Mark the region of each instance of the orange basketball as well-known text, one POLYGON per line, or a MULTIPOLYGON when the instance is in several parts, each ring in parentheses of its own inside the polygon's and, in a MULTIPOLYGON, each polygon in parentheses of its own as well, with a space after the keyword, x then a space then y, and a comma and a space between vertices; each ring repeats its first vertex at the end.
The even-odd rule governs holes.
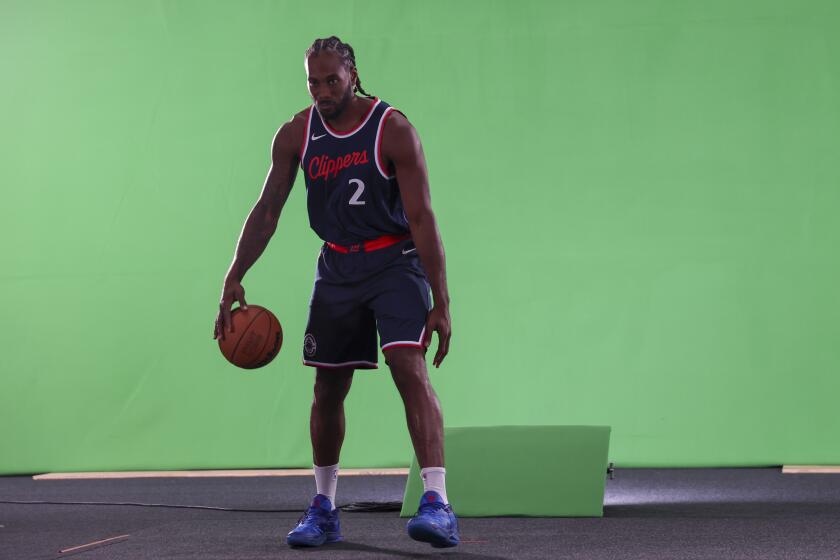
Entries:
POLYGON ((276 356, 282 345, 283 338, 281 325, 273 313, 261 306, 249 304, 247 311, 239 307, 232 311, 231 317, 234 332, 224 331, 225 339, 217 338, 221 352, 228 361, 237 366, 244 369, 255 369, 266 365, 276 356))

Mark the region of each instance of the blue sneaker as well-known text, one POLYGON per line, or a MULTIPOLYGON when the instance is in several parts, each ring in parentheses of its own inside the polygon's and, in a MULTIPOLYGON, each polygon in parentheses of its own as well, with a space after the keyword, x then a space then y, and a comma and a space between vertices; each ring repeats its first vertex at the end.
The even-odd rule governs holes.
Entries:
POLYGON ((299 521, 297 526, 287 536, 287 543, 291 546, 306 546, 313 547, 342 540, 339 522, 339 509, 333 510, 332 502, 326 496, 319 494, 313 498, 311 505, 299 521))
POLYGON ((429 543, 436 548, 453 547, 460 543, 457 520, 450 504, 444 504, 440 495, 433 491, 428 491, 423 494, 418 511, 412 519, 408 522, 407 529, 409 535, 412 539, 429 543))

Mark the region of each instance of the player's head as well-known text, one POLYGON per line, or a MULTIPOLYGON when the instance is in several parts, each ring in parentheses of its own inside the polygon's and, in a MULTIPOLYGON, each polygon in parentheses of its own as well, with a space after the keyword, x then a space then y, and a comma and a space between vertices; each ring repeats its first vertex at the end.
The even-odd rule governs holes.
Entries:
POLYGON ((309 93, 322 115, 329 118, 335 118, 340 115, 354 96, 356 91, 368 96, 370 95, 362 88, 356 66, 355 55, 352 47, 335 36, 321 39, 316 39, 305 54, 305 66, 307 74, 309 93))

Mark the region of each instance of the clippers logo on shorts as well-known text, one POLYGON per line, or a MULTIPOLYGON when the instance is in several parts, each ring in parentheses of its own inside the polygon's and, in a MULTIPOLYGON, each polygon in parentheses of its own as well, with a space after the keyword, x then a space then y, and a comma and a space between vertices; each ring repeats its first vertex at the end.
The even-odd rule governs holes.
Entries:
POLYGON ((382 236, 408 233, 409 229, 394 171, 386 168, 381 155, 382 129, 390 113, 396 110, 382 100, 374 98, 368 112, 354 129, 340 132, 328 127, 314 103, 308 110, 306 133, 300 156, 307 190, 307 204, 311 228, 324 240, 342 245, 351 245, 382 236))
POLYGON ((315 355, 317 347, 315 339, 312 334, 306 333, 304 340, 304 353, 307 357, 311 357, 315 355))

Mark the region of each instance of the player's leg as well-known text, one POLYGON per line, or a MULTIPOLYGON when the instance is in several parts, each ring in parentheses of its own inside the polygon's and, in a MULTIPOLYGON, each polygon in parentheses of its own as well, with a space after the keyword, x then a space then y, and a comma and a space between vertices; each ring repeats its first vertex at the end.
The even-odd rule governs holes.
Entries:
POLYGON ((334 484, 321 483, 329 477, 336 478, 340 451, 344 438, 345 422, 343 402, 351 386, 354 370, 376 368, 377 355, 375 318, 372 312, 361 302, 363 298, 353 286, 316 281, 304 340, 303 355, 304 364, 316 367, 314 392, 310 420, 310 431, 313 453, 313 461, 319 494, 327 496, 332 505, 335 501, 334 484), (331 491, 321 492, 325 487, 331 491))
POLYGON ((296 546, 316 546, 341 540, 339 512, 335 507, 335 492, 337 484, 339 456, 344 437, 345 424, 343 402, 351 386, 354 369, 375 368, 377 356, 375 324, 373 313, 361 303, 351 287, 316 281, 303 346, 303 362, 316 368, 314 394, 310 419, 310 427, 317 492, 304 516, 286 538, 289 545, 296 546))
POLYGON ((392 261, 373 282, 371 306, 375 313, 382 349, 396 385, 405 405, 407 423, 421 471, 425 491, 417 514, 409 523, 407 528, 411 538, 430 543, 436 547, 454 546, 459 543, 457 521, 446 496, 443 436, 443 419, 440 404, 428 376, 423 341, 426 319, 431 306, 431 299, 429 285, 415 252, 401 254, 398 261, 392 261))
MULTIPOLYGON (((310 424, 310 432, 312 444, 314 465, 321 467, 336 465, 339 461, 340 450, 344 439, 345 431, 344 401, 351 387, 354 369, 350 367, 330 369, 318 367, 316 371, 313 400, 311 409, 310 424)), ((334 502, 334 493, 326 494, 334 502)))
MULTIPOLYGON (((371 292, 370 307, 374 311, 382 350, 396 385, 404 402, 408 427, 419 463, 421 468, 434 467, 443 468, 443 425, 441 407, 428 377, 423 340, 428 313, 431 308, 430 287, 415 251, 403 252, 390 261, 385 269, 368 283, 371 292)), ((409 240, 405 246, 414 247, 409 240)))
POLYGON ((408 428, 420 469, 431 467, 444 467, 443 430, 443 421, 442 412, 438 398, 429 380, 423 348, 418 347, 394 346, 383 351, 387 363, 391 371, 392 377, 404 403, 408 428))
POLYGON ((428 377, 424 353, 424 349, 405 346, 392 346, 384 351, 393 378, 404 403, 408 427, 423 479, 424 491, 418 511, 407 525, 408 534, 413 539, 429 543, 436 548, 451 547, 460 543, 457 520, 446 495, 445 484, 443 420, 440 404, 428 377))
POLYGON ((294 546, 319 546, 323 544, 342 540, 340 529, 339 512, 334 505, 338 478, 340 452, 345 432, 344 401, 351 387, 354 370, 352 367, 330 368, 317 367, 316 371, 313 398, 310 417, 310 432, 313 454, 313 468, 316 484, 316 494, 304 516, 299 520, 298 524, 287 536, 287 544, 294 546))

